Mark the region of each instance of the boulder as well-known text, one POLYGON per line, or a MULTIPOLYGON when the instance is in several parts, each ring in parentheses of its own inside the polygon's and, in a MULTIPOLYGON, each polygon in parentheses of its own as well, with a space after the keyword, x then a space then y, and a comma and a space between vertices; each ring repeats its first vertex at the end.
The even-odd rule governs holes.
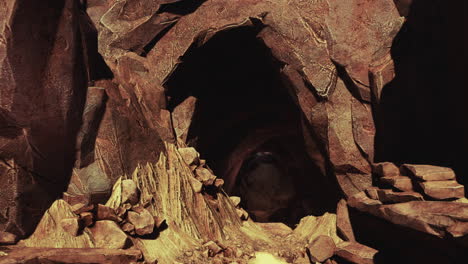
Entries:
POLYGON ((373 164, 372 169, 373 173, 378 176, 381 177, 393 177, 400 176, 400 171, 398 167, 393 163, 389 162, 380 162, 382 163, 377 163, 373 164))
POLYGON ((132 224, 135 228, 135 233, 140 236, 142 236, 153 233, 155 227, 155 223, 154 218, 149 212, 149 211, 143 208, 137 212, 133 211, 129 211, 127 215, 127 221, 132 224))
POLYGON ((379 200, 378 191, 381 189, 377 187, 369 187, 371 188, 367 188, 365 191, 368 197, 374 200, 379 200))
POLYGON ((211 173, 208 169, 202 167, 198 167, 195 171, 198 178, 205 186, 209 186, 213 185, 214 181, 216 180, 216 176, 211 173))
POLYGON ((87 205, 81 203, 79 204, 72 205, 72 209, 75 214, 80 214, 84 212, 88 212, 93 210, 94 209, 94 205, 93 204, 87 205))
POLYGON ((7 232, 0 231, 0 245, 4 245, 15 244, 18 240, 17 236, 14 234, 7 232))
POLYGON ((439 237, 444 238, 449 234, 454 237, 461 237, 468 234, 468 228, 465 224, 468 214, 468 204, 463 203, 440 201, 414 201, 402 203, 383 205, 378 201, 367 199, 361 195, 357 195, 348 201, 350 206, 359 210, 384 219, 394 224, 406 227, 439 237), (374 201, 379 203, 372 203, 366 200, 374 201))
POLYGON ((423 197, 420 193, 414 192, 395 192, 391 190, 385 189, 380 189, 377 191, 378 195, 378 200, 385 204, 390 203, 402 203, 412 201, 424 201, 423 197))
POLYGON ((404 176, 394 176, 392 177, 382 177, 379 179, 381 184, 385 185, 390 186, 401 191, 413 191, 413 184, 411 178, 404 176))
POLYGON ((131 235, 135 235, 135 226, 133 224, 126 222, 128 223, 124 223, 121 227, 123 231, 131 235))
POLYGON ((235 207, 238 207, 241 201, 241 198, 237 196, 231 196, 229 197, 231 201, 235 207))
POLYGON ((126 218, 127 211, 131 208, 131 204, 127 203, 123 205, 127 205, 126 207, 122 206, 120 206, 117 208, 115 210, 116 215, 121 218, 126 218), (128 209, 127 207, 128 205, 128 209))
POLYGON ((453 180, 449 181, 439 181, 419 182, 419 186, 423 189, 424 194, 434 199, 440 200, 460 198, 464 198, 464 186, 460 184, 453 180))
POLYGON ((376 214, 378 209, 382 204, 383 203, 378 200, 372 199, 367 196, 364 192, 360 192, 348 198, 348 205, 361 211, 370 213, 375 215, 376 214))
POLYGON ((127 203, 134 205, 138 203, 140 199, 140 192, 137 186, 134 181, 130 179, 125 179, 127 180, 122 180, 121 185, 122 190, 121 197, 121 202, 122 204, 127 203))
POLYGON ((179 148, 178 151, 184 161, 188 166, 197 165, 198 165, 200 161, 199 158, 199 154, 196 150, 196 149, 192 147, 187 147, 189 148, 179 148))
POLYGON ((76 223, 70 226, 62 224, 61 220, 66 219, 77 219, 79 216, 72 212, 72 208, 68 203, 63 200, 57 200, 52 205, 45 213, 36 229, 32 235, 26 239, 20 241, 17 245, 28 247, 43 247, 66 248, 90 248, 95 247, 95 243, 93 242, 92 235, 86 227, 81 234, 77 236, 74 231, 76 228, 76 223), (67 228, 75 226, 69 229, 73 232, 68 232, 67 228))
POLYGON ((338 256, 352 263, 359 264, 375 264, 373 259, 375 255, 378 251, 374 249, 358 243, 356 242, 343 242, 338 244, 335 253, 338 256))
POLYGON ((98 204, 96 210, 96 220, 111 220, 117 222, 123 221, 122 220, 122 219, 116 215, 115 210, 110 207, 100 204, 98 204))
POLYGON ((451 168, 437 166, 429 165, 403 164, 400 169, 403 174, 406 175, 417 178, 417 179, 425 181, 439 181, 454 180, 456 176, 454 172, 451 168))
POLYGON ((323 262, 333 256, 336 247, 334 242, 332 238, 328 236, 322 235, 320 236, 319 236, 310 243, 307 247, 307 251, 309 255, 311 261, 316 262, 323 262))
POLYGON ((218 189, 222 187, 224 185, 224 181, 223 179, 219 179, 219 178, 215 180, 213 185, 218 189))
POLYGON ((199 193, 202 192, 203 188, 203 186, 202 182, 201 182, 195 178, 192 178, 191 176, 190 181, 191 185, 195 193, 199 193))
POLYGON ((126 234, 121 229, 114 221, 107 220, 97 221, 94 226, 90 228, 92 234, 97 248, 120 249, 127 248, 125 247, 129 244, 129 240, 126 234))
POLYGON ((305 240, 307 244, 311 243, 314 240, 319 236, 322 235, 330 236, 336 244, 343 241, 337 234, 336 225, 336 214, 326 213, 321 216, 307 216, 302 218, 299 223, 293 231, 293 235, 301 240, 305 240))
POLYGON ((351 224, 349 214, 348 207, 346 202, 347 201, 343 199, 338 202, 337 207, 337 221, 336 225, 338 233, 338 235, 346 241, 355 241, 355 238, 353 228, 351 224))
POLYGON ((78 210, 82 207, 86 207, 87 204, 89 204, 89 196, 85 194, 81 193, 82 194, 75 193, 63 192, 62 197, 62 199, 68 203, 69 204, 73 206, 73 210, 78 210))
POLYGON ((214 256, 218 254, 223 251, 222 247, 221 247, 216 243, 214 241, 210 241, 206 243, 202 246, 209 250, 209 256, 213 257, 214 256))

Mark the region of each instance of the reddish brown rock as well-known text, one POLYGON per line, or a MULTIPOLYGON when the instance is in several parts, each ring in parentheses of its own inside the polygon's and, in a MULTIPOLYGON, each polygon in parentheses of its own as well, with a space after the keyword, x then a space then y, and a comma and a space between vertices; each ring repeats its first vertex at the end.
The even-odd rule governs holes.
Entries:
MULTIPOLYGON (((184 142, 186 143, 189 130, 192 120, 194 113, 197 100, 194 96, 190 96, 181 103, 175 107, 172 113, 172 118, 175 132, 177 137, 184 142)), ((205 164, 201 164, 202 166, 205 164)))
POLYGON ((361 192, 359 193, 354 195, 348 199, 348 205, 361 211, 370 213, 375 215, 378 210, 382 204, 381 202, 377 200, 371 199, 367 196, 365 192, 361 192))
POLYGON ((378 195, 378 200, 385 204, 390 203, 401 203, 413 201, 424 201, 423 197, 420 193, 414 192, 395 192, 391 190, 385 189, 380 189, 377 191, 378 195))
POLYGON ((297 81, 293 83, 300 92, 299 103, 309 126, 313 128, 330 152, 331 161, 335 168, 339 168, 339 183, 347 195, 351 195, 370 186, 370 169, 356 142, 368 150, 371 133, 356 133, 357 141, 354 137, 352 128, 372 127, 357 121, 361 117, 369 116, 370 108, 355 105, 356 121, 354 124, 351 113, 353 96, 363 101, 370 101, 370 92, 368 76, 369 64, 383 56, 388 54, 392 39, 403 22, 392 1, 375 3, 354 1, 342 5, 321 1, 313 5, 303 2, 290 4, 283 1, 277 1, 272 4, 259 1, 248 1, 241 4, 230 1, 224 2, 208 1, 193 13, 183 18, 159 41, 148 55, 148 62, 154 66, 151 70, 161 80, 168 80, 180 63, 179 59, 190 53, 189 48, 202 46, 226 27, 232 28, 250 26, 251 22, 248 18, 258 17, 258 14, 269 14, 258 18, 266 27, 259 36, 271 51, 274 57, 285 65, 284 70, 287 79, 297 81), (345 94, 348 90, 338 77, 337 70, 330 58, 342 65, 350 77, 353 94, 345 94), (386 15, 370 18, 361 13, 360 9, 377 10, 386 15), (211 11, 217 8, 237 11, 233 17, 211 11), (353 25, 354 33, 339 20, 334 12, 338 12, 348 21, 345 25, 353 25), (325 124, 317 123, 317 115, 312 114, 313 108, 327 111, 317 111, 325 124), (369 41, 364 47, 358 44, 357 36, 361 36, 369 41), (311 84, 314 89, 307 91, 298 89, 301 84, 311 84), (318 103, 316 97, 329 99, 333 103, 325 106, 328 102, 318 103), (346 174, 347 168, 356 168, 354 174, 346 174), (312 30, 304 30, 303 23, 299 21, 304 21, 312 30), (172 42, 176 40, 180 45, 173 47, 172 42), (290 28, 298 29, 294 33, 290 32, 290 28), (312 38, 317 41, 307 41, 312 38), (333 95, 338 91, 337 97, 333 95))
MULTIPOLYGON (((88 87, 86 98, 86 102, 82 118, 82 125, 76 139, 77 154, 76 155, 75 167, 79 169, 87 166, 94 162, 95 156, 94 149, 99 126, 105 109, 105 104, 107 99, 107 95, 104 88, 98 87, 88 87)), ((94 180, 87 179, 88 176, 97 176, 88 174, 86 175, 80 175, 86 182, 94 180)), ((94 186, 86 186, 87 190, 92 190, 94 186)), ((94 181, 98 180, 100 179, 96 179, 94 181)))
POLYGON ((178 20, 179 15, 168 13, 162 11, 158 12, 161 6, 162 1, 156 0, 130 1, 119 1, 115 2, 106 13, 102 16, 100 21, 102 25, 108 32, 108 36, 106 39, 107 45, 121 49, 136 51, 138 54, 144 52, 144 48, 152 39, 152 38, 178 20))
POLYGON ((8 249, 8 255, 2 258, 2 263, 64 263, 68 264, 83 263, 94 263, 98 264, 119 263, 135 263, 143 258, 141 251, 134 249, 125 249, 127 250, 115 249, 89 248, 50 248, 28 247, 17 247, 15 248, 8 249))
POLYGON ((96 208, 96 220, 109 220, 117 222, 119 222, 123 220, 117 216, 114 209, 111 208, 107 206, 100 204, 98 204, 96 208))
POLYGON ((439 181, 419 182, 419 184, 425 194, 430 197, 434 199, 443 200, 448 199, 463 198, 465 193, 464 186, 453 180, 454 181, 439 181))
POLYGON ((323 262, 333 256, 336 247, 334 242, 332 238, 328 236, 322 236, 319 236, 315 239, 307 246, 307 250, 311 261, 316 262, 323 262))
POLYGON ((143 209, 139 210, 139 212, 131 211, 128 212, 127 219, 135 228, 135 231, 137 235, 141 236, 153 233, 155 226, 155 222, 153 217, 147 210, 143 208, 143 209))
POLYGON ((346 87, 343 81, 338 80, 335 90, 327 103, 328 123, 329 121, 327 141, 329 145, 330 159, 334 165, 334 169, 338 183, 346 196, 350 196, 364 190, 372 185, 371 167, 365 157, 362 156, 361 151, 355 141, 353 133, 352 110, 352 95, 346 87))
POLYGON ((378 176, 383 177, 393 177, 400 176, 400 170, 394 163, 388 162, 380 162, 382 163, 377 163, 373 164, 373 173, 378 176))
POLYGON ((87 195, 83 194, 71 194, 67 192, 64 192, 62 198, 65 201, 69 204, 73 206, 75 210, 77 210, 82 207, 86 206, 89 202, 89 198, 87 195))
POLYGON ((199 165, 200 163, 199 157, 199 153, 192 147, 188 148, 179 148, 178 151, 180 154, 185 163, 189 166, 195 165, 199 165))
POLYGON ((288 226, 283 223, 257 223, 257 225, 258 225, 269 232, 270 233, 276 235, 276 236, 285 237, 293 232, 293 230, 288 226))
POLYGON ((17 236, 14 234, 7 232, 0 231, 0 245, 6 245, 15 244, 18 240, 17 236))
POLYGON ((224 181, 223 179, 219 179, 219 178, 215 180, 213 185, 217 188, 219 189, 220 188, 224 185, 224 181))
POLYGON ((194 178, 190 178, 190 182, 192 187, 194 191, 194 192, 199 193, 203 190, 203 183, 198 180, 194 178))
POLYGON ((443 238, 449 234, 452 236, 460 237, 468 234, 468 230, 464 224, 464 220, 468 214, 468 204, 463 203, 436 201, 414 201, 402 203, 383 205, 371 205, 365 202, 365 198, 360 197, 353 197, 353 201, 349 201, 350 205, 364 212, 367 212, 375 216, 380 217, 394 224, 403 226, 429 234, 443 238), (452 235, 451 231, 455 232, 452 235))
POLYGON ((86 166, 79 168, 75 167, 73 171, 67 191, 71 196, 79 197, 81 196, 85 197, 86 204, 104 203, 110 193, 111 185, 110 180, 105 173, 104 169, 99 162, 92 162, 86 166))
POLYGON ((0 231, 10 231, 22 236, 31 234, 46 210, 63 191, 68 184, 75 157, 75 141, 81 122, 81 115, 84 109, 88 80, 95 77, 93 71, 89 69, 88 59, 95 62, 95 51, 96 39, 90 39, 86 33, 94 30, 82 20, 87 20, 87 15, 83 13, 77 1, 68 0, 47 4, 40 2, 2 1, 0 11, 0 128, 0 161, 0 181, 4 183, 0 198, 0 215, 7 220, 0 222, 0 231), (4 171, 6 161, 8 170, 4 171), (89 47, 90 53, 85 52, 89 47))
POLYGON ((401 191, 413 191, 413 183, 411 179, 411 178, 404 176, 397 176, 393 177, 382 177, 379 179, 381 184, 385 185, 390 186, 401 191))
POLYGON ((450 168, 436 166, 430 165, 422 165, 406 164, 401 165, 401 171, 406 175, 414 177, 420 180, 427 181, 436 181, 453 180, 455 179, 455 175, 454 171, 450 168))
POLYGON ((140 191, 134 181, 129 179, 125 179, 127 180, 122 180, 121 187, 122 188, 121 201, 122 204, 127 203, 129 203, 133 205, 137 204, 140 200, 140 191))
POLYGON ((73 236, 77 236, 79 231, 79 219, 77 218, 66 218, 61 220, 60 219, 60 224, 64 231, 65 231, 71 235, 73 236))
POLYGON ((213 185, 214 181, 216 180, 216 176, 211 173, 208 169, 202 167, 198 167, 196 170, 196 174, 197 176, 203 184, 204 185, 208 186, 213 185))
POLYGON ((390 52, 389 52, 381 58, 371 63, 369 70, 371 91, 373 95, 372 101, 373 105, 378 106, 380 102, 384 86, 394 79, 395 75, 395 66, 392 58, 390 52))
POLYGON ((120 206, 116 209, 115 210, 116 215, 121 218, 125 218, 128 210, 132 207, 131 206, 129 203, 125 204, 129 207, 120 206))
POLYGON ((338 256, 352 263, 361 264, 374 264, 374 257, 378 251, 374 249, 358 243, 356 242, 343 242, 338 244, 335 253, 338 256))
POLYGON ((330 2, 329 5, 334 14, 342 14, 342 20, 334 16, 327 19, 327 25, 330 31, 331 37, 334 41, 332 56, 333 60, 344 67, 351 83, 349 85, 354 91, 358 99, 369 102, 371 100, 370 96, 369 65, 384 56, 389 52, 393 38, 388 38, 389 35, 396 34, 401 26, 404 20, 400 18, 393 1, 370 2, 359 0, 353 0, 344 4, 341 2, 330 2), (376 20, 369 18, 362 18, 360 15, 371 9, 385 14, 376 20), (356 50, 356 43, 361 39, 368 39, 369 45, 356 50), (363 25, 365 25, 372 20, 376 23, 372 26, 367 28, 363 25), (369 36, 370 32, 380 32, 372 36, 369 36), (356 54, 350 57, 352 50, 355 50, 356 54), (361 67, 364 61, 368 62, 365 67, 361 67), (346 25, 353 25, 350 27, 344 27, 342 23, 346 25), (352 15, 348 12, 353 9, 352 15), (351 27, 356 30, 350 30, 351 27), (355 18, 361 17, 359 20, 355 18))
MULTIPOLYGON (((100 28, 100 45, 102 53, 112 70, 112 80, 100 81, 108 98, 105 109, 96 110, 89 108, 89 116, 81 115, 84 91, 76 89, 42 89, 56 82, 71 88, 70 81, 62 76, 85 83, 87 78, 79 78, 84 72, 74 66, 88 63, 88 59, 80 57, 80 48, 86 41, 85 29, 75 27, 83 22, 63 24, 50 18, 48 12, 37 12, 47 16, 43 28, 57 28, 58 34, 29 41, 43 53, 67 51, 64 55, 44 59, 44 72, 23 75, 21 66, 13 65, 14 76, 1 83, 17 79, 21 81, 17 86, 26 91, 12 94, 5 99, 2 92, 2 104, 12 98, 34 107, 34 100, 25 100, 21 97, 41 98, 43 94, 51 95, 46 107, 59 105, 60 111, 45 111, 30 120, 41 119, 22 134, 21 145, 34 160, 31 164, 52 168, 54 164, 63 164, 62 160, 48 157, 74 156, 73 143, 79 142, 79 158, 72 182, 72 189, 78 185, 96 187, 91 193, 101 190, 105 193, 118 177, 132 174, 135 168, 147 167, 159 173, 147 178, 135 172, 135 182, 149 190, 156 200, 150 208, 177 224, 195 222, 197 226, 183 225, 183 232, 194 232, 191 237, 199 237, 207 233, 211 237, 221 236, 224 223, 229 221, 229 207, 205 209, 201 195, 192 195, 188 182, 174 166, 165 170, 160 163, 157 171, 154 164, 166 153, 161 138, 168 142, 175 139, 171 136, 173 129, 178 136, 185 138, 194 116, 195 103, 179 110, 189 115, 180 119, 174 113, 178 111, 176 106, 171 120, 168 109, 174 105, 166 106, 166 95, 162 85, 187 56, 188 50, 204 45, 212 37, 238 27, 265 28, 256 37, 270 49, 273 59, 283 66, 285 79, 294 79, 298 88, 292 87, 293 97, 298 99, 304 118, 303 128, 308 131, 307 135, 317 134, 317 138, 308 137, 308 146, 321 146, 319 150, 310 151, 325 175, 337 175, 339 184, 347 198, 371 185, 369 160, 372 155, 373 134, 371 116, 368 72, 370 64, 388 52, 392 40, 401 22, 391 1, 376 2, 353 0, 345 3, 321 1, 311 4, 306 1, 206 1, 198 9, 194 7, 182 12, 179 5, 170 5, 172 1, 143 0, 107 1, 103 4, 90 0, 89 5, 94 20, 100 28), (45 137, 64 139, 52 133, 41 133, 48 129, 53 132, 70 131, 70 137, 59 141, 70 145, 70 151, 55 150, 50 144, 50 140, 43 140, 35 135, 37 131, 45 137), (79 125, 82 118, 86 123, 78 141, 72 136, 78 129, 66 124, 79 125), (60 59, 72 65, 73 71, 54 66, 60 59), (61 33, 70 31, 75 38, 63 37, 67 49, 63 49, 61 33), (48 127, 43 120, 52 120, 54 124, 66 121, 64 126, 48 127), (98 131, 94 116, 102 110, 104 110, 98 131), (34 89, 40 81, 51 79, 40 89, 34 89), (41 42, 55 42, 42 48, 41 42), (191 12, 176 23, 184 12, 191 12), (335 171, 324 171, 328 166, 335 171), (160 190, 158 184, 168 189, 160 190)), ((27 43, 24 33, 18 34, 27 21, 15 21, 22 16, 8 13, 14 23, 4 27, 12 32, 12 43, 8 37, 8 58, 27 57, 25 66, 32 68, 37 59, 27 43)), ((76 3, 70 12, 58 13, 53 16, 65 20, 76 16, 76 3)), ((59 169, 52 177, 67 183, 67 170, 59 169)), ((2 63, 2 74, 9 71, 10 63, 2 63)), ((48 169, 39 168, 39 175, 48 175, 48 169)), ((35 26, 29 31, 41 33, 41 27, 35 26)), ((27 158, 18 168, 29 167, 27 158)), ((15 175, 27 180, 19 169, 15 175)), ((161 163, 171 164, 175 158, 171 158, 161 163)), ((13 103, 12 109, 22 108, 13 103)), ((80 10, 79 16, 87 16, 80 10)), ((223 205, 223 196, 218 203, 223 205)), ((232 175, 238 175, 234 168, 232 175)))
POLYGON ((347 201, 343 199, 338 202, 337 207, 337 212, 336 210, 337 217, 336 224, 338 233, 342 239, 343 238, 346 241, 355 241, 355 237, 354 233, 353 228, 350 221, 348 207, 346 202, 347 201))
POLYGON ((371 163, 374 159, 374 138, 376 132, 371 109, 371 105, 366 103, 361 102, 357 99, 353 98, 352 103, 352 112, 353 134, 354 138, 357 145, 364 154, 365 152, 365 156, 371 163))
POLYGON ((62 200, 56 200, 46 212, 32 235, 25 239, 21 240, 18 244, 19 246, 28 247, 46 247, 63 248, 91 248, 96 246, 93 240, 92 235, 86 227, 77 236, 77 220, 78 216, 72 212, 72 207, 66 202, 62 200), (63 222, 61 221, 65 219, 73 219, 63 222))
POLYGON ((88 227, 92 225, 94 222, 94 217, 92 213, 90 212, 84 212, 79 214, 80 218, 80 220, 79 218, 81 224, 80 225, 84 227, 88 227))
POLYGON ((126 248, 129 244, 129 240, 127 236, 120 228, 115 222, 108 220, 104 220, 100 221, 97 221, 94 226, 90 228, 93 237, 95 242, 95 246, 98 248, 119 249, 126 248))
POLYGON ((206 248, 209 250, 209 256, 213 257, 214 256, 218 254, 223 250, 218 244, 213 241, 209 241, 202 246, 206 248))
POLYGON ((135 235, 135 226, 133 224, 129 223, 124 223, 121 227, 123 231, 131 235, 135 235))
POLYGON ((375 200, 379 200, 378 190, 379 192, 380 188, 376 187, 369 187, 371 188, 367 188, 366 191, 365 191, 368 197, 375 200))
POLYGON ((72 209, 75 214, 80 214, 84 212, 88 212, 93 210, 94 209, 94 205, 92 204, 89 205, 81 204, 82 203, 78 204, 72 205, 72 209))

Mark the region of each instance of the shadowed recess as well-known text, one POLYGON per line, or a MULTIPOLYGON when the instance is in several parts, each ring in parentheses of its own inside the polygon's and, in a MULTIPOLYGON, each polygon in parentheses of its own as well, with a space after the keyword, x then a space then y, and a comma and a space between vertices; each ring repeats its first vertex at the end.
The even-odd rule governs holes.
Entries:
POLYGON ((190 95, 198 99, 187 139, 188 144, 195 147, 212 168, 217 176, 224 178, 226 191, 231 195, 241 196, 243 206, 255 220, 264 222, 281 221, 293 226, 303 216, 309 214, 321 214, 334 209, 337 192, 330 191, 329 184, 307 155, 301 125, 302 114, 281 80, 281 64, 276 61, 267 47, 256 37, 261 27, 240 27, 218 33, 204 45, 199 48, 192 47, 184 56, 181 63, 166 82, 169 109, 172 110, 190 95))

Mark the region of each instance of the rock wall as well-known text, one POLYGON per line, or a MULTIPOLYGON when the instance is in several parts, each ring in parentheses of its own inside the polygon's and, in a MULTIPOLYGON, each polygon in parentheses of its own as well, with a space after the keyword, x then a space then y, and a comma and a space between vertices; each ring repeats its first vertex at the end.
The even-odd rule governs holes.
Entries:
MULTIPOLYGON (((306 0, 289 1, 241 0, 108 0, 56 1, 0 0, 0 175, 0 243, 16 243, 15 235, 25 239, 19 245, 54 247, 100 247, 108 242, 118 248, 138 248, 144 255, 131 251, 126 257, 142 261, 170 263, 177 259, 201 263, 221 254, 228 258, 238 254, 222 244, 232 237, 250 254, 259 249, 275 250, 284 243, 301 249, 291 255, 280 253, 293 262, 306 258, 305 242, 310 259, 318 259, 313 250, 323 244, 333 245, 322 262, 384 263, 392 250, 405 257, 412 254, 403 248, 421 242, 418 257, 428 250, 428 261, 457 263, 466 259, 466 205, 464 198, 464 160, 455 151, 464 149, 459 139, 466 137, 459 108, 463 99, 448 70, 461 71, 437 51, 440 47, 459 43, 445 30, 451 22, 442 15, 445 5, 440 1, 352 0, 348 1, 306 0), (175 86, 179 73, 197 53, 233 32, 249 30, 249 37, 266 51, 264 55, 275 67, 275 80, 297 110, 284 112, 294 114, 299 128, 294 133, 317 172, 309 177, 323 191, 318 197, 328 203, 323 217, 307 216, 294 231, 284 226, 268 225, 260 227, 253 223, 236 197, 229 198, 221 187, 224 182, 198 157, 187 161, 186 145, 203 148, 197 140, 201 100, 188 82, 175 86), (122 179, 131 180, 142 193, 140 205, 122 203, 122 179), (136 219, 145 215, 153 225, 152 232, 137 231, 136 219), (404 163, 424 163, 451 167, 455 169, 408 164, 398 167, 404 163), (387 242, 399 240, 399 234, 407 241, 398 248, 387 242), (161 220, 166 220, 170 228, 158 234, 161 220), (108 240, 105 230, 116 232, 116 240, 108 240), (207 251, 194 254, 197 245, 207 251), (366 222, 377 231, 368 233, 366 222), (334 239, 318 238, 320 232, 334 239), (445 90, 447 78, 452 85, 445 90), (104 218, 99 208, 108 213, 104 218)), ((280 123, 265 130, 253 130, 225 155, 222 168, 228 191, 232 189, 244 161, 278 133, 287 135, 289 127, 280 123)), ((213 128, 212 138, 221 146, 226 135, 213 128)), ((244 38, 235 44, 242 47, 244 38)))
POLYGON ((85 101, 87 84, 91 73, 87 64, 95 61, 97 39, 89 36, 93 31, 92 25, 88 23, 85 11, 79 7, 78 2, 70 0, 51 3, 32 1, 1 1, 2 8, 0 41, 0 109, 1 181, 3 182, 0 203, 0 229, 9 231, 23 235, 32 232, 37 222, 53 200, 60 196, 68 184, 74 161, 75 140, 81 123, 81 117, 85 101))

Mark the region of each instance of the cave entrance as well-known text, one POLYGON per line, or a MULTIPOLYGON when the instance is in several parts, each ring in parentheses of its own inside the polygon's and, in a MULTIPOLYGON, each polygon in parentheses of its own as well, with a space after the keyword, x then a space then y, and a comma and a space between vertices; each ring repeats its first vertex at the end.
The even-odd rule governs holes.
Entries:
POLYGON ((295 94, 291 92, 284 86, 281 76, 281 66, 257 35, 262 28, 251 26, 226 30, 218 33, 200 47, 192 46, 186 54, 181 58, 181 62, 165 82, 166 93, 168 98, 168 107, 171 112, 185 100, 190 97, 197 98, 187 137, 186 144, 197 149, 217 176, 225 179, 225 189, 229 195, 241 196, 242 205, 254 220, 264 222, 283 222, 290 225, 296 224, 303 216, 311 214, 319 215, 337 205, 335 200, 329 203, 325 201, 324 189, 316 179, 323 178, 319 169, 311 160, 306 152, 301 123, 302 113, 294 101, 295 94))

